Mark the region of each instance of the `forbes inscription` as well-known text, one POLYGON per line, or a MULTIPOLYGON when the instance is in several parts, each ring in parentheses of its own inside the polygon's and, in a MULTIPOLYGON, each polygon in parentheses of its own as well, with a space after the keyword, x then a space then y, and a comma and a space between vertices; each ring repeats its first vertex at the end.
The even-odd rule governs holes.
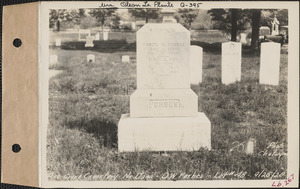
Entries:
POLYGON ((149 103, 149 108, 152 109, 167 109, 180 108, 180 103, 179 99, 160 99, 158 100, 150 100, 149 103))

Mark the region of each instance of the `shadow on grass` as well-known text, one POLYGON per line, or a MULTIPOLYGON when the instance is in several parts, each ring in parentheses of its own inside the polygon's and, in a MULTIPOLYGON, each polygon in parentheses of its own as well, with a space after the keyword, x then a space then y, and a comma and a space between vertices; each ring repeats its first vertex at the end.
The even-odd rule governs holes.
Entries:
POLYGON ((117 126, 116 124, 109 121, 104 121, 106 120, 101 119, 101 117, 97 118, 94 118, 90 120, 84 117, 74 121, 66 121, 65 125, 72 129, 77 128, 75 129, 83 130, 94 135, 99 141, 100 145, 105 147, 112 148, 117 148, 117 126))
MULTIPOLYGON (((94 47, 85 47, 85 42, 83 41, 73 41, 62 43, 61 47, 59 48, 66 50, 89 50, 98 52, 109 53, 131 51, 135 52, 136 50, 136 43, 127 43, 126 40, 109 40, 105 41, 93 41, 94 47)), ((55 49, 56 48, 55 46, 51 46, 51 48, 55 49)))

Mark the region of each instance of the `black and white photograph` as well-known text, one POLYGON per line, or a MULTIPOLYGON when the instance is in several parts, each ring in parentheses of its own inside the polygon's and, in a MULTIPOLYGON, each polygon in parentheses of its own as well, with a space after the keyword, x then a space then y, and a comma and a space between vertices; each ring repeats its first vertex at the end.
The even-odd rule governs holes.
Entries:
MULTIPOLYGON (((234 2, 222 2, 223 7, 216 2, 208 5, 204 2, 187 2, 151 1, 135 2, 127 1, 111 2, 107 1, 81 5, 74 2, 44 5, 42 28, 43 36, 42 52, 45 68, 41 72, 47 84, 46 94, 42 97, 47 111, 43 113, 42 142, 42 158, 41 163, 44 168, 42 173, 50 188, 52 183, 83 183, 99 181, 97 185, 90 187, 102 187, 101 182, 119 183, 121 181, 128 181, 126 186, 142 186, 147 183, 154 187, 167 180, 171 187, 184 180, 182 187, 198 180, 194 187, 203 187, 200 181, 210 181, 219 187, 232 186, 245 186, 246 181, 256 181, 257 185, 246 186, 288 187, 298 182, 298 172, 289 171, 289 167, 294 167, 288 160, 297 149, 291 150, 292 127, 300 127, 289 122, 289 103, 293 102, 289 92, 294 82, 288 67, 295 63, 289 55, 291 41, 296 40, 289 36, 293 30, 291 24, 290 10, 291 4, 282 2, 259 3, 255 6, 249 2, 235 5, 234 2), (239 184, 222 183, 230 180, 239 184)), ((79 184, 74 184, 73 187, 83 187, 79 184)))

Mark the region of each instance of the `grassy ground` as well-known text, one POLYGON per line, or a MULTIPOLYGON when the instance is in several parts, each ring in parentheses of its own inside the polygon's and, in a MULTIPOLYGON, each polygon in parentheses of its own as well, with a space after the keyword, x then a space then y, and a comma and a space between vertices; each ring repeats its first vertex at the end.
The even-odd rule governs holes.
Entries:
POLYGON ((135 57, 135 52, 124 52, 104 53, 92 51, 79 51, 51 49, 51 53, 58 53, 60 63, 51 67, 51 69, 60 69, 64 72, 50 79, 49 94, 50 122, 48 130, 47 147, 47 167, 50 180, 164 180, 201 179, 255 179, 282 178, 286 176, 287 157, 283 154, 280 158, 276 153, 287 153, 287 54, 281 54, 280 81, 280 86, 258 85, 259 65, 259 55, 251 56, 244 52, 242 62, 242 82, 226 85, 221 84, 221 57, 219 51, 203 51, 203 82, 198 85, 191 85, 192 88, 199 97, 199 110, 205 113, 211 121, 212 127, 212 150, 201 149, 194 152, 147 152, 119 153, 117 149, 117 125, 122 113, 129 113, 129 97, 136 88, 136 63, 121 63, 121 56, 125 54, 135 57), (251 138, 256 141, 256 150, 252 156, 236 150, 234 142, 243 143, 251 138), (86 54, 94 53, 96 57, 96 64, 86 63, 86 54), (272 146, 275 142, 278 146, 272 146))

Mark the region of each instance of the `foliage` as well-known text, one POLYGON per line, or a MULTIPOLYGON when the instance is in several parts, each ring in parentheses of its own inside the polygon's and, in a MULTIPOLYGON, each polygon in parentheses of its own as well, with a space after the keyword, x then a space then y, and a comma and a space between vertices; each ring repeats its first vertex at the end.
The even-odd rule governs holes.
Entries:
POLYGON ((116 11, 118 9, 114 8, 109 8, 105 9, 97 8, 95 9, 90 9, 89 13, 92 17, 96 18, 99 23, 100 21, 100 23, 102 27, 102 31, 106 22, 108 25, 112 19, 118 17, 115 17, 116 11))
POLYGON ((141 8, 137 9, 128 9, 128 11, 132 16, 136 18, 145 19, 146 23, 148 23, 149 19, 157 19, 159 16, 160 9, 151 8, 141 9, 143 8, 139 9, 141 8))
POLYGON ((96 24, 96 19, 89 16, 88 16, 84 18, 80 21, 80 28, 82 29, 86 29, 94 27, 96 24))
POLYGON ((286 9, 265 9, 267 10, 262 10, 260 25, 263 26, 269 26, 271 29, 272 24, 270 23, 273 21, 275 14, 278 21, 279 21, 281 26, 288 25, 288 10, 286 9))
POLYGON ((49 27, 52 28, 54 27, 58 20, 59 21, 60 21, 63 27, 64 24, 67 27, 72 27, 75 25, 79 25, 82 19, 86 17, 85 10, 83 9, 73 10, 75 9, 51 9, 49 15, 49 27))
POLYGON ((190 30, 193 22, 195 21, 199 14, 199 10, 195 9, 180 9, 178 10, 178 14, 175 18, 177 21, 178 22, 182 24, 190 30))

